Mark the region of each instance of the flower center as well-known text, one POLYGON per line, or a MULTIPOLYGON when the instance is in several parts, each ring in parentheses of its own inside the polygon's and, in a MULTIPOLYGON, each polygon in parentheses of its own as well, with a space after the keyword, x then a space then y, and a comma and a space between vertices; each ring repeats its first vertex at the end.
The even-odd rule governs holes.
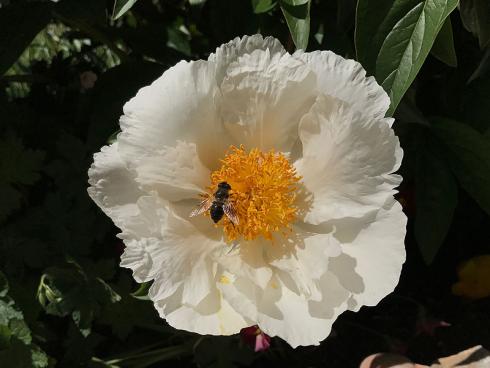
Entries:
POLYGON ((294 168, 283 154, 272 151, 264 152, 254 148, 248 153, 241 147, 231 146, 229 151, 223 159, 221 168, 211 174, 211 181, 210 192, 215 194, 219 184, 225 182, 230 185, 229 202, 234 208, 238 221, 232 222, 225 214, 217 225, 223 226, 228 242, 241 238, 249 241, 262 235, 266 239, 272 240, 272 233, 280 231, 285 235, 291 231, 291 223, 295 220, 298 209, 295 205, 296 193, 298 186, 298 182, 301 178, 297 175, 294 168))

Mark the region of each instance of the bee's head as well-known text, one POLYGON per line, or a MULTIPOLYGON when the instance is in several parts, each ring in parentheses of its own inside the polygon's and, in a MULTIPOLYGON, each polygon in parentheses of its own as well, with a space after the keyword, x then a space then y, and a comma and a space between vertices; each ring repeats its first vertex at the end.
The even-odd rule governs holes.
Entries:
POLYGON ((231 188, 231 186, 226 182, 221 182, 218 184, 218 188, 226 189, 230 190, 231 188))

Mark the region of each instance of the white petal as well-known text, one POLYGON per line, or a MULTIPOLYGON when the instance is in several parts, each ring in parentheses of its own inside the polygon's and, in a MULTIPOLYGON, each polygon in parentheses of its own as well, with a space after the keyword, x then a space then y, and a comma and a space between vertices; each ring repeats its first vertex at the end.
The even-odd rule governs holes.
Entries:
POLYGON ((128 268, 133 271, 133 276, 136 281, 141 283, 153 280, 159 274, 159 267, 162 262, 164 248, 160 239, 156 238, 144 238, 140 239, 129 239, 125 241, 126 248, 121 257, 121 267, 128 268))
POLYGON ((304 203, 308 205, 305 221, 314 224, 318 224, 328 220, 346 217, 360 217, 370 211, 382 207, 386 200, 396 193, 395 187, 399 185, 401 178, 392 174, 400 165, 402 154, 398 139, 391 128, 382 120, 372 120, 354 111, 347 105, 334 98, 320 95, 309 113, 304 116, 300 123, 299 132, 303 147, 303 157, 295 163, 298 174, 302 176, 306 192, 304 203))
POLYGON ((357 306, 351 305, 350 309, 357 310, 363 305, 374 306, 388 294, 392 292, 398 282, 403 264, 405 260, 405 251, 404 240, 406 233, 407 218, 402 211, 401 205, 393 199, 389 199, 381 210, 372 212, 361 219, 356 219, 333 221, 336 231, 334 235, 342 244, 342 250, 343 254, 336 258, 330 259, 329 270, 335 274, 344 288, 350 291, 357 306))
POLYGON ((241 55, 251 52, 257 48, 277 53, 285 52, 279 42, 272 38, 263 38, 258 35, 235 40, 218 48, 208 61, 181 62, 169 69, 158 79, 149 86, 142 88, 135 97, 124 106, 124 115, 120 120, 122 132, 118 136, 122 158, 132 167, 138 166, 132 161, 145 155, 155 155, 166 146, 173 146, 178 139, 196 144, 200 160, 211 169, 216 169, 225 152, 231 144, 239 144, 229 137, 217 112, 215 107, 219 102, 219 93, 217 89, 229 64, 233 62, 241 55))
POLYGON ((219 85, 221 83, 229 65, 237 60, 242 55, 251 53, 255 50, 268 50, 271 55, 278 54, 282 55, 286 53, 286 51, 278 40, 272 37, 263 38, 260 34, 249 36, 245 36, 241 38, 237 38, 217 48, 215 53, 210 55, 208 60, 215 64, 216 76, 216 80, 219 85))
POLYGON ((213 290, 215 274, 212 262, 212 254, 219 248, 227 247, 217 236, 218 230, 209 224, 209 234, 202 233, 192 222, 179 216, 170 208, 166 227, 162 235, 158 261, 152 266, 157 268, 155 279, 149 293, 150 300, 156 301, 169 296, 169 290, 176 290, 175 286, 169 287, 169 285, 183 285, 182 302, 194 306, 198 304, 213 290))
POLYGON ((116 143, 111 145, 102 147, 101 151, 94 155, 94 162, 88 172, 90 186, 87 192, 94 201, 114 222, 118 227, 122 227, 131 218, 140 212, 136 204, 139 197, 143 194, 139 189, 136 182, 134 173, 128 170, 118 154, 118 144, 116 143))
POLYGON ((250 281, 254 284, 263 289, 267 286, 271 279, 272 275, 272 271, 269 264, 266 263, 264 259, 264 251, 263 244, 259 242, 254 242, 243 242, 235 247, 231 245, 227 247, 230 248, 226 250, 216 258, 217 263, 219 263, 228 276, 234 277, 243 277, 250 281))
POLYGON ((167 224, 169 211, 167 202, 155 196, 147 195, 139 198, 136 203, 137 213, 129 219, 121 228, 123 232, 117 236, 124 240, 126 248, 121 257, 121 266, 133 270, 133 276, 137 282, 146 282, 155 278, 158 274, 163 260, 165 248, 162 239, 162 235, 165 231, 167 224))
POLYGON ((160 316, 165 319, 174 328, 181 329, 201 334, 220 335, 230 335, 238 333, 241 329, 251 325, 251 322, 246 320, 231 307, 227 301, 222 298, 220 292, 216 290, 208 295, 204 300, 195 307, 183 304, 182 295, 182 289, 179 289, 169 297, 153 302, 160 316))
MULTIPOLYGON (((144 156, 158 156, 159 152, 167 146, 174 146, 177 140, 196 143, 198 152, 203 163, 208 161, 207 151, 224 142, 216 137, 220 132, 215 108, 216 82, 214 76, 214 67, 205 61, 186 62, 182 61, 168 70, 149 86, 140 89, 135 97, 124 105, 124 115, 120 118, 121 132, 118 136, 119 148, 121 156, 131 167, 137 166, 136 160, 144 156)), ((223 151, 228 147, 223 145, 223 151)))
POLYGON ((301 345, 317 345, 329 335, 333 323, 340 313, 346 310, 349 293, 339 284, 335 276, 327 272, 319 279, 319 287, 322 297, 319 301, 309 301, 302 296, 293 292, 279 279, 272 280, 265 290, 258 290, 243 279, 237 279, 232 283, 219 285, 224 297, 236 311, 243 315, 245 319, 255 321, 264 332, 271 336, 278 336, 284 339, 293 347, 301 345))
POLYGON ((297 225, 294 229, 294 235, 289 238, 277 237, 274 239, 274 243, 264 247, 267 261, 272 266, 277 270, 276 275, 290 290, 299 295, 302 295, 310 300, 316 300, 321 297, 319 286, 319 281, 328 269, 329 259, 340 254, 340 248, 337 241, 332 241, 332 236, 329 234, 317 234, 306 231, 297 225))
POLYGON ((226 129, 235 142, 242 144, 248 149, 256 147, 266 151, 272 148, 285 152, 290 151, 293 145, 297 140, 297 126, 300 119, 309 109, 313 102, 316 94, 315 87, 316 77, 305 64, 288 54, 281 55, 280 53, 273 54, 268 50, 256 50, 248 54, 242 55, 234 62, 229 65, 220 88, 222 93, 221 106, 221 113, 226 129))
MULTIPOLYGON (((364 113, 369 119, 380 119, 384 117, 390 105, 390 99, 382 87, 378 85, 374 77, 366 77, 366 73, 361 64, 353 60, 348 60, 330 51, 317 51, 306 53, 299 51, 293 55, 306 62, 312 70, 316 73, 318 80, 317 85, 320 93, 335 97, 349 104, 355 110, 364 113)), ((386 121, 391 126, 393 118, 386 121)))
POLYGON ((134 161, 134 169, 137 174, 136 180, 146 192, 156 191, 161 197, 171 201, 179 201, 183 199, 193 198, 197 198, 209 184, 210 180, 210 172, 201 162, 198 156, 195 143, 190 143, 179 141, 175 146, 166 146, 148 155, 143 156, 134 161))

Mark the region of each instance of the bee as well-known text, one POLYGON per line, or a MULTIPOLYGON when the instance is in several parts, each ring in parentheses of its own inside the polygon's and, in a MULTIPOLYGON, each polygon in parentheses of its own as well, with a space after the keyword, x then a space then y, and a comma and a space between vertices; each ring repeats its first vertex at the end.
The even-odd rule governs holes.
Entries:
POLYGON ((232 203, 229 201, 231 186, 226 182, 220 182, 217 189, 215 193, 204 200, 191 212, 190 217, 196 216, 210 210, 210 215, 214 223, 218 223, 222 218, 225 214, 234 225, 238 225, 239 221, 238 217, 232 203))

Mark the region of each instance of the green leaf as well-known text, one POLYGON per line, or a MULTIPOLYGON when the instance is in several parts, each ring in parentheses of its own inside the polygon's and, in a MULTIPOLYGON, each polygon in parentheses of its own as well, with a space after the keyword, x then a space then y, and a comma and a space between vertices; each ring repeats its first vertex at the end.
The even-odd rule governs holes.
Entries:
POLYGON ((29 329, 24 320, 22 312, 17 309, 13 300, 9 297, 5 297, 0 300, 0 326, 4 326, 8 328, 10 335, 15 337, 27 344, 31 344, 31 334, 29 329))
POLYGON ((167 41, 166 46, 175 50, 187 56, 191 55, 190 39, 190 35, 185 30, 187 29, 180 27, 176 24, 170 26, 166 28, 167 36, 167 41))
POLYGON ((32 346, 31 347, 31 355, 32 363, 34 368, 41 368, 48 367, 49 363, 49 360, 47 355, 38 347, 34 345, 32 346))
POLYGON ((107 144, 111 145, 112 144, 116 142, 117 138, 117 137, 121 131, 120 128, 113 133, 111 134, 107 140, 107 144))
POLYGON ((46 367, 48 359, 46 355, 35 345, 31 345, 32 339, 30 330, 24 319, 24 315, 15 304, 14 300, 9 297, 6 292, 8 288, 6 279, 4 275, 0 273, 2 288, 0 295, 0 362, 6 366, 18 367, 22 366, 29 367, 46 367))
POLYGON ((14 338, 8 348, 0 351, 0 361, 2 362, 2 366, 20 368, 44 368, 48 366, 48 358, 45 353, 40 350, 36 345, 27 345, 20 341, 14 338))
POLYGON ((357 59, 370 74, 374 74, 376 67, 376 60, 382 45, 385 39, 400 19, 422 0, 358 0, 356 14, 355 42, 356 46, 357 59))
POLYGON ((282 2, 287 4, 291 6, 295 6, 306 5, 311 1, 309 0, 281 0, 282 2))
POLYGON ((273 9, 274 9, 277 4, 277 0, 252 0, 252 6, 255 14, 259 14, 268 12, 273 9))
POLYGON ((234 338, 219 336, 213 337, 203 337, 195 347, 194 352, 195 359, 199 366, 204 367, 211 367, 230 368, 240 366, 250 366, 257 357, 253 350, 246 346, 238 343, 237 338, 234 338))
POLYGON ((444 23, 437 37, 431 50, 431 52, 435 57, 449 66, 453 67, 457 67, 457 58, 454 43, 452 24, 449 16, 444 23))
POLYGON ((33 2, 29 3, 21 2, 15 2, 8 6, 0 8, 0 75, 1 77, 20 56, 39 32, 47 25, 51 18, 51 3, 42 2, 33 2))
POLYGON ((112 17, 113 19, 117 19, 123 15, 128 11, 129 11, 132 6, 138 1, 136 0, 116 0, 114 4, 113 14, 112 17))
POLYGON ((297 49, 307 50, 310 28, 310 0, 280 0, 280 5, 292 37, 294 43, 297 49))
POLYGON ((416 201, 415 236, 422 255, 427 265, 432 262, 444 240, 450 227, 457 202, 457 187, 456 182, 446 162, 440 158, 433 151, 434 144, 433 139, 425 141, 424 148, 419 149, 416 166, 416 201))
POLYGON ((445 153, 447 157, 449 165, 463 188, 467 191, 480 206, 485 211, 490 215, 490 141, 483 135, 466 125, 442 118, 435 118, 433 127, 434 132, 445 145, 446 149, 445 153))
POLYGON ((11 133, 7 133, 3 138, 0 138, 0 193, 3 193, 0 197, 0 222, 5 220, 13 211, 21 208, 22 199, 22 195, 17 186, 22 184, 27 185, 35 183, 40 177, 39 172, 41 169, 45 155, 44 152, 25 149, 21 141, 11 133))
POLYGON ((460 14, 464 27, 478 38, 480 47, 482 50, 489 44, 490 40, 490 2, 487 0, 460 0, 460 14))
POLYGON ((467 84, 468 84, 480 78, 484 77, 489 73, 490 69, 490 48, 487 48, 483 56, 480 61, 479 65, 468 79, 467 84))
POLYGON ((490 75, 482 77, 480 77, 474 80, 465 87, 463 94, 463 102, 461 108, 462 114, 460 119, 479 132, 484 132, 490 128, 490 104, 487 102, 490 101, 490 75))
POLYGON ((0 222, 2 222, 14 211, 21 207, 21 203, 22 197, 21 193, 10 185, 5 183, 0 182, 0 193, 3 193, 0 197, 0 222))
POLYGON ((8 293, 9 287, 8 281, 4 274, 0 271, 0 297, 4 297, 8 293))
POLYGON ((38 290, 38 299, 46 313, 58 316, 65 316, 70 315, 84 337, 90 334, 92 321, 100 312, 101 308, 107 304, 118 302, 121 297, 116 293, 100 278, 94 278, 87 275, 74 263, 70 267, 64 268, 51 267, 42 277, 38 290))
POLYGON ((20 184, 32 184, 40 178, 39 172, 41 168, 45 156, 44 152, 25 149, 20 139, 9 133, 7 136, 0 140, 0 182, 20 184))
POLYGON ((189 3, 194 6, 194 5, 198 5, 203 4, 207 1, 205 0, 189 0, 189 3))
POLYGON ((134 292, 130 294, 135 298, 141 300, 149 300, 148 293, 150 288, 152 284, 152 282, 145 282, 141 284, 140 284, 139 288, 134 292))
MULTIPOLYGON (((144 300, 138 300, 134 295, 135 293, 130 294, 132 281, 129 277, 121 277, 118 283, 115 287, 119 295, 121 295, 121 302, 113 304, 107 304, 103 309, 98 322, 111 325, 112 330, 120 339, 124 340, 135 326, 151 325, 158 321, 158 315, 152 303, 147 302, 148 298, 144 300)), ((143 283, 142 285, 147 285, 144 295, 147 295, 149 287, 152 283, 143 283)))
POLYGON ((426 0, 418 4, 399 20, 383 42, 376 61, 376 77, 391 98, 391 104, 388 114, 392 114, 398 105, 401 99, 415 78, 427 56, 444 21, 457 5, 458 0, 426 0))

